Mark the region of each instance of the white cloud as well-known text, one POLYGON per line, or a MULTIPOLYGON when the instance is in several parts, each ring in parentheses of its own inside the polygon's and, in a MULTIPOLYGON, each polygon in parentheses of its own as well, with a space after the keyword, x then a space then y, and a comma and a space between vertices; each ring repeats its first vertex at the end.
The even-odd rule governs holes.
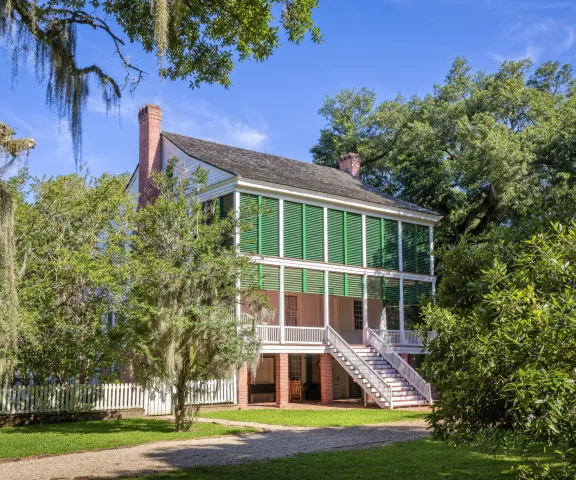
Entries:
POLYGON ((505 50, 497 52, 487 52, 489 57, 498 62, 506 60, 516 61, 525 58, 530 58, 535 62, 545 59, 555 57, 570 50, 576 43, 576 26, 560 20, 544 19, 534 22, 516 22, 502 32, 502 41, 507 45, 505 50))
POLYGON ((253 149, 261 148, 267 143, 266 125, 261 122, 254 122, 248 123, 243 121, 230 118, 230 116, 218 111, 210 104, 200 101, 196 101, 192 104, 180 105, 163 104, 163 128, 166 130, 194 137, 244 148, 253 149))
MULTIPOLYGON (((194 137, 244 148, 253 149, 263 148, 269 138, 266 133, 267 128, 264 122, 247 122, 232 118, 228 115, 217 110, 213 105, 201 100, 196 100, 192 103, 184 103, 176 105, 171 103, 167 103, 160 97, 145 99, 141 97, 127 97, 121 101, 120 109, 112 111, 122 119, 126 118, 137 125, 137 115, 139 107, 148 103, 160 105, 163 111, 163 129, 169 131, 194 137)), ((108 114, 105 103, 95 97, 89 97, 87 108, 91 112, 102 114, 108 114)))
POLYGON ((565 26, 564 29, 566 33, 566 37, 563 43, 563 46, 564 50, 568 50, 573 46, 576 41, 576 27, 572 26, 565 26))

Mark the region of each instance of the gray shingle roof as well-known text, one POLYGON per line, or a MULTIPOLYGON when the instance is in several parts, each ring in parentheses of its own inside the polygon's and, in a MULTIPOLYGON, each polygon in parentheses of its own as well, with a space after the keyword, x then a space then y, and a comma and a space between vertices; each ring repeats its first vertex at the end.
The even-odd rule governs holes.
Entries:
POLYGON ((363 183, 346 172, 333 168, 225 145, 162 131, 162 135, 188 155, 216 167, 243 178, 262 181, 329 194, 391 207, 399 208, 434 215, 439 215, 437 213, 382 193, 376 189, 363 183))

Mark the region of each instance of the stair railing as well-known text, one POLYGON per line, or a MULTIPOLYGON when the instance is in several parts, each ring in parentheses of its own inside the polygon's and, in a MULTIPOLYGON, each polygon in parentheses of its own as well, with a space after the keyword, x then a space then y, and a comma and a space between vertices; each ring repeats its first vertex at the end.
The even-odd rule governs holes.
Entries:
POLYGON ((382 400, 387 401, 392 409, 393 405, 392 389, 390 385, 386 383, 378 373, 355 351, 331 326, 326 326, 327 341, 346 357, 346 358, 365 380, 380 393, 382 400))
POLYGON ((431 405, 433 402, 431 390, 431 385, 424 380, 422 376, 417 373, 395 350, 371 329, 367 328, 367 343, 371 346, 401 375, 420 392, 420 393, 431 405))

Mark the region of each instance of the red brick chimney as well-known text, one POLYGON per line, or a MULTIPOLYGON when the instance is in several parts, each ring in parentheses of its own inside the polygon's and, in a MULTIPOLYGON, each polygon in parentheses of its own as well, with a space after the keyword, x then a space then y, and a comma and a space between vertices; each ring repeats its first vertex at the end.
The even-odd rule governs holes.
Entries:
POLYGON ((360 165, 361 163, 359 155, 355 153, 348 153, 340 156, 339 161, 339 169, 346 172, 350 174, 355 178, 360 179, 360 165))
POLYGON ((139 205, 144 206, 149 198, 153 198, 157 193, 154 188, 150 185, 152 171, 160 171, 161 167, 161 128, 162 112, 160 106, 147 104, 140 108, 138 115, 139 129, 139 205))

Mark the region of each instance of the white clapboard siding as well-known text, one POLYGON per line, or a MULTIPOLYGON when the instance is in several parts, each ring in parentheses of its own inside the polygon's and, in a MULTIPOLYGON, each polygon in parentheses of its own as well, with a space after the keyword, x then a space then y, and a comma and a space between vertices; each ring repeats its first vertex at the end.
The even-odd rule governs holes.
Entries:
MULTIPOLYGON (((122 410, 137 408, 145 409, 145 415, 168 415, 172 413, 172 396, 170 388, 158 389, 145 389, 135 384, 114 384, 84 385, 74 384, 65 386, 45 385, 20 386, 5 388, 0 388, 0 415, 8 415, 71 412, 122 410)), ((194 405, 223 404, 237 403, 236 380, 235 376, 231 379, 211 380, 203 383, 197 382, 191 385, 191 393, 187 401, 194 405)))
POLYGON ((138 199, 139 193, 139 166, 137 166, 128 184, 127 190, 132 194, 133 194, 136 199, 138 199))
POLYGON ((166 138, 162 136, 162 168, 166 167, 170 158, 175 157, 179 159, 175 173, 179 175, 183 173, 192 174, 200 167, 207 172, 207 186, 213 185, 220 182, 228 179, 234 177, 234 175, 230 173, 199 160, 188 155, 181 150, 166 138))

